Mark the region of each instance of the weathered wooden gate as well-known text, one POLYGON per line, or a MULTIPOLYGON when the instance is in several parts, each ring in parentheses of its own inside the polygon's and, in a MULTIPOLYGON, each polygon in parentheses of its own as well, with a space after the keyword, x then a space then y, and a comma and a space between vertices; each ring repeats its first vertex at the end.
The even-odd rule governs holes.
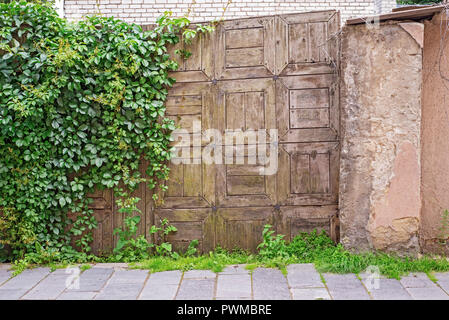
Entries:
MULTIPOLYGON (((208 251, 219 245, 226 248, 237 247, 254 250, 261 239, 264 224, 271 224, 289 240, 301 231, 310 231, 315 228, 335 233, 333 222, 337 213, 339 157, 338 47, 339 13, 334 11, 316 12, 223 21, 212 34, 199 36, 187 49, 193 53, 188 60, 180 60, 180 70, 172 74, 177 80, 166 103, 168 116, 172 118, 193 137, 200 137, 205 130, 215 128, 224 133, 226 129, 277 129, 279 134, 278 153, 278 171, 272 175, 259 175, 260 164, 205 164, 199 155, 195 164, 171 165, 171 177, 163 204, 156 208, 147 187, 142 185, 136 193, 142 200, 140 208, 144 214, 139 233, 148 235, 148 227, 166 217, 179 230, 169 238, 177 248, 185 247, 192 239, 198 239, 201 251, 208 251), (194 126, 194 121, 201 121, 201 130, 194 126)), ((110 191, 96 195, 94 205, 100 227, 95 232, 94 248, 96 252, 110 250, 114 242, 112 230, 121 224, 123 217, 115 211, 110 191)), ((180 43, 173 51, 182 47, 180 43)))

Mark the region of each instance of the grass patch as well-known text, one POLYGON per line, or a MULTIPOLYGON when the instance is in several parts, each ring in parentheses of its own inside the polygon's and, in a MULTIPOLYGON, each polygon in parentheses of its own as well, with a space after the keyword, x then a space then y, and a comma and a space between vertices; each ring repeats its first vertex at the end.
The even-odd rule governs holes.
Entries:
POLYGON ((344 249, 342 245, 335 245, 325 233, 301 233, 288 243, 278 236, 273 236, 268 226, 264 232, 264 240, 259 247, 259 254, 250 254, 241 250, 227 251, 220 248, 206 255, 187 257, 181 257, 177 259, 166 257, 154 257, 131 266, 135 268, 147 269, 153 272, 172 270, 208 269, 218 273, 226 266, 232 264, 247 264, 246 269, 252 271, 258 267, 279 268, 284 274, 288 273, 286 268, 289 264, 300 263, 313 263, 319 272, 342 273, 353 273, 358 274, 363 272, 370 266, 377 266, 381 274, 387 277, 398 279, 412 272, 423 272, 430 275, 434 272, 440 272, 449 271, 449 263, 446 258, 431 256, 424 256, 418 259, 407 257, 400 257, 394 254, 378 253, 365 253, 355 254, 344 249))
MULTIPOLYGON (((357 254, 344 249, 341 244, 335 245, 325 233, 312 232, 299 234, 289 243, 283 240, 283 235, 274 235, 270 226, 266 226, 263 233, 263 241, 258 247, 258 253, 254 254, 238 249, 230 251, 218 248, 208 254, 198 255, 185 254, 154 256, 142 261, 134 262, 125 260, 120 262, 130 262, 130 268, 139 269, 145 269, 155 272, 174 270, 210 270, 214 272, 221 272, 226 266, 236 264, 246 264, 246 269, 251 272, 258 267, 279 268, 285 276, 288 264, 313 263, 319 272, 340 273, 353 273, 357 275, 363 272, 370 266, 376 266, 382 275, 391 278, 399 279, 411 272, 422 272, 427 274, 432 281, 436 281, 433 272, 444 272, 449 271, 449 260, 443 257, 426 256, 416 259, 409 257, 402 257, 392 254, 370 252, 357 254)), ((26 268, 37 266, 23 261, 17 261, 13 267, 15 276, 26 268)), ((58 264, 47 264, 52 270, 68 266, 64 263, 58 264)), ((109 262, 108 257, 102 258, 95 257, 95 262, 109 262)), ((90 268, 91 264, 84 264, 79 267, 83 271, 90 268)))

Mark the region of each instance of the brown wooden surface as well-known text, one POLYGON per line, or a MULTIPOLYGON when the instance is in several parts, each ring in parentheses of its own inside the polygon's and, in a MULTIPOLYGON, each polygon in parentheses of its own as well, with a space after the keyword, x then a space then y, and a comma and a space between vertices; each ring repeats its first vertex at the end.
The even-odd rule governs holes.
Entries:
MULTIPOLYGON (((339 15, 334 11, 317 12, 232 20, 222 22, 213 34, 200 36, 189 47, 181 44, 169 49, 172 54, 176 49, 191 50, 192 56, 185 61, 178 57, 179 71, 171 73, 178 81, 169 92, 166 115, 187 131, 190 140, 178 144, 178 154, 192 149, 193 138, 201 142, 200 153, 210 141, 204 134, 207 129, 216 128, 223 134, 227 130, 240 130, 279 129, 278 172, 273 175, 259 175, 266 168, 262 165, 248 161, 248 154, 255 151, 257 141, 244 140, 232 146, 230 141, 217 141, 237 154, 228 156, 223 149, 222 164, 205 164, 199 152, 195 155, 193 164, 170 164, 171 172, 167 193, 161 194, 164 202, 157 205, 151 200, 152 192, 143 184, 135 193, 144 200, 138 205, 144 213, 139 233, 149 237, 148 228, 166 218, 179 229, 168 238, 177 249, 184 249, 192 239, 199 239, 200 251, 207 252, 218 245, 230 249, 238 247, 254 251, 260 242, 264 224, 271 224, 290 241, 298 232, 316 229, 328 232, 334 239, 338 239, 337 202, 338 198, 339 132, 338 79, 337 75, 339 15), (201 128, 193 128, 194 121, 201 122, 201 128), (235 163, 225 163, 231 156, 235 163)), ((107 191, 95 195, 95 214, 99 221, 99 228, 95 232, 94 248, 96 252, 110 250, 114 241, 112 230, 121 224, 123 218, 114 208, 112 193, 107 191)))

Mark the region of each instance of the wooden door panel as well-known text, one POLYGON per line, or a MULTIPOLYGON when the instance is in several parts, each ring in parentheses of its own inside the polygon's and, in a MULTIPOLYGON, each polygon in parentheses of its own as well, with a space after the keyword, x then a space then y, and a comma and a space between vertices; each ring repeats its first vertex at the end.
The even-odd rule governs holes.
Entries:
POLYGON ((271 169, 270 156, 270 150, 269 145, 237 145, 235 146, 225 146, 222 164, 216 165, 216 185, 217 205, 221 207, 243 207, 266 206, 275 205, 277 200, 276 191, 276 171, 267 171, 271 169), (265 148, 262 152, 265 157, 260 157, 258 148, 265 148))
POLYGON ((319 75, 281 77, 276 82, 276 103, 277 127, 279 131, 279 142, 301 142, 324 141, 333 141, 337 140, 339 132, 338 87, 335 76, 331 74, 319 75))
MULTIPOLYGON (((267 130, 276 128, 275 99, 275 82, 268 77, 263 79, 234 80, 232 81, 220 81, 218 85, 217 111, 215 122, 221 133, 236 131, 249 132, 254 130, 265 129, 267 130)), ((223 141, 224 145, 227 142, 223 141)))
POLYGON ((226 249, 243 248, 255 252, 258 244, 260 244, 262 240, 262 233, 263 229, 266 224, 273 224, 274 215, 273 207, 249 207, 247 208, 221 208, 217 210, 216 227, 216 244, 226 249))
POLYGON ((217 51, 215 57, 215 76, 217 80, 266 77, 274 75, 275 59, 275 17, 261 17, 255 18, 226 21, 219 25, 216 31, 217 35, 217 51))
POLYGON ((189 45, 185 43, 181 37, 180 41, 175 45, 168 46, 168 53, 178 63, 179 67, 177 71, 168 73, 171 77, 175 78, 177 82, 193 82, 210 81, 213 77, 214 70, 213 51, 215 40, 215 32, 211 33, 198 33, 189 45), (192 54, 186 59, 180 55, 175 53, 176 50, 183 50, 192 54))
POLYGON ((338 205, 329 205, 327 206, 295 206, 281 207, 276 216, 276 231, 281 234, 285 234, 285 240, 290 241, 297 235, 302 232, 311 233, 314 229, 318 232, 325 231, 329 234, 331 229, 331 224, 332 220, 338 213, 338 205))
POLYGON ((154 221, 155 225, 160 226, 162 220, 166 219, 174 226, 178 229, 178 231, 169 235, 167 240, 173 244, 174 249, 184 251, 192 240, 198 240, 199 244, 198 248, 200 252, 207 252, 211 250, 215 247, 215 228, 214 217, 212 213, 212 209, 201 208, 189 209, 164 209, 156 208, 154 214, 154 221))
POLYGON ((310 74, 331 73, 335 67, 336 57, 333 50, 331 53, 329 41, 336 33, 335 29, 339 29, 339 14, 335 11, 323 11, 298 14, 281 15, 276 18, 276 74, 281 75, 293 75, 310 74))
POLYGON ((283 144, 279 146, 279 166, 277 178, 277 182, 278 200, 280 205, 317 205, 336 204, 338 197, 338 180, 339 146, 338 142, 321 142, 323 143, 291 144, 283 144))
POLYGON ((166 116, 174 121, 177 126, 185 132, 175 131, 172 135, 175 140, 172 144, 181 147, 193 146, 194 142, 201 145, 210 142, 203 139, 202 135, 207 129, 214 128, 212 123, 216 109, 216 104, 215 100, 217 95, 215 86, 208 82, 201 83, 176 83, 170 90, 165 104, 166 108, 166 116))
POLYGON ((158 204, 161 208, 196 208, 211 207, 215 205, 215 165, 204 163, 201 158, 191 160, 192 163, 182 163, 176 164, 172 162, 169 163, 170 172, 169 179, 166 184, 169 188, 165 193, 160 190, 159 195, 162 199, 162 203, 158 204))

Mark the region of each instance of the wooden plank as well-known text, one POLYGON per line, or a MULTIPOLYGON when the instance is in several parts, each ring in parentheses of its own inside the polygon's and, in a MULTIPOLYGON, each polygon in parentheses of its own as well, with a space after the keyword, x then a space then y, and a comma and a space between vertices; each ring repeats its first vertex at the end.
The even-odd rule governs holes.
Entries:
POLYGON ((264 92, 259 92, 249 92, 245 93, 245 130, 251 129, 256 130, 265 128, 265 113, 264 96, 264 92))
POLYGON ((241 29, 227 30, 225 34, 225 45, 226 49, 240 48, 259 47, 263 47, 264 31, 262 26, 258 28, 246 29, 241 29))
POLYGON ((296 109, 290 110, 290 125, 292 129, 306 128, 310 128, 329 127, 329 108, 315 108, 313 109, 296 109))
POLYGON ((317 62, 326 61, 326 57, 324 53, 323 49, 327 49, 326 23, 322 22, 317 22, 315 23, 309 23, 309 34, 310 38, 309 53, 309 58, 311 63, 317 62))
POLYGON ((226 68, 247 67, 251 67, 262 66, 264 63, 264 51, 262 47, 258 47, 254 48, 248 48, 232 49, 226 50, 225 55, 226 65, 225 63, 226 68))
POLYGON ((227 176, 227 194, 230 195, 240 195, 238 196, 246 195, 265 194, 265 176, 256 176, 250 175, 252 176, 227 176))
POLYGON ((310 193, 310 156, 307 154, 302 154, 296 153, 291 156, 291 160, 290 169, 291 178, 290 182, 291 184, 290 188, 292 193, 303 194, 310 193))
POLYGON ((330 188, 330 167, 331 165, 329 161, 329 153, 324 153, 322 154, 315 154, 317 155, 312 154, 310 158, 310 193, 328 193, 330 188))
POLYGON ((308 24, 292 24, 288 26, 288 47, 289 53, 288 58, 290 63, 295 63, 308 62, 309 58, 309 41, 310 43, 308 28, 308 24))
POLYGON ((245 93, 236 92, 238 93, 230 93, 226 94, 226 102, 225 106, 226 112, 226 129, 240 129, 245 130, 245 116, 244 118, 245 111, 244 106, 245 108, 245 93))
POLYGON ((290 93, 290 109, 303 108, 307 109, 310 108, 329 108, 329 88, 318 88, 316 89, 308 89, 290 90, 289 95, 290 93))

